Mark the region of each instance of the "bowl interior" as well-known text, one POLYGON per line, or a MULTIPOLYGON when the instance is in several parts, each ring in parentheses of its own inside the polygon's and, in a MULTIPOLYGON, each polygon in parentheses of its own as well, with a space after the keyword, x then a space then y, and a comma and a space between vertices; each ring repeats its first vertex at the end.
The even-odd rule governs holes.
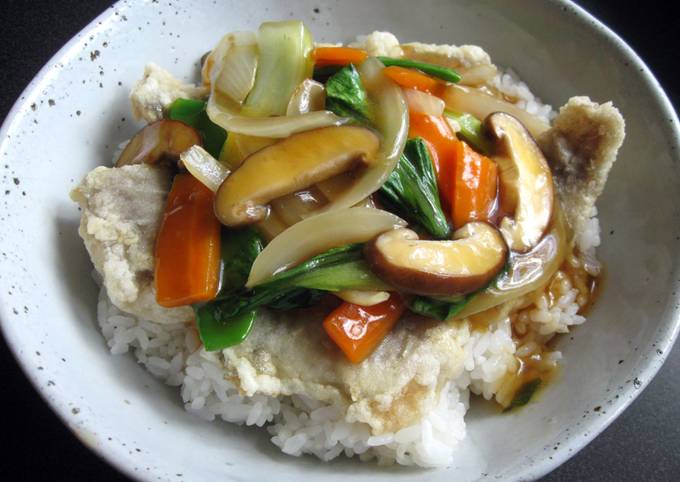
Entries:
POLYGON ((604 428, 646 384, 660 366, 677 331, 678 249, 680 245, 680 209, 668 200, 680 197, 676 119, 653 77, 628 49, 576 8, 563 2, 421 1, 416 8, 407 1, 278 1, 244 2, 121 3, 106 12, 62 49, 27 89, 5 124, 0 146, 3 209, 0 215, 0 311, 5 335, 34 383, 79 437, 127 473, 150 479, 187 480, 266 480, 275 472, 278 480, 340 479, 351 473, 356 481, 419 477, 432 481, 486 477, 528 478, 538 476, 570 456, 604 428), (294 459, 278 453, 262 431, 200 421, 184 412, 178 391, 158 383, 130 357, 111 357, 96 324, 96 288, 90 276, 91 265, 77 232, 79 213, 67 194, 89 169, 108 162, 117 146, 140 127, 132 121, 126 94, 149 60, 187 80, 195 78, 199 58, 227 31, 256 29, 261 21, 288 18, 304 19, 318 41, 346 41, 374 30, 391 30, 401 41, 481 45, 499 66, 512 66, 541 99, 557 107, 573 95, 588 95, 596 101, 612 100, 627 120, 627 137, 599 206, 603 242, 598 254, 606 265, 606 286, 587 323, 557 342, 565 358, 560 377, 528 408, 509 415, 498 415, 485 404, 476 404, 467 416, 469 437, 460 466, 434 471, 381 467, 344 460, 325 465, 309 457, 294 459))

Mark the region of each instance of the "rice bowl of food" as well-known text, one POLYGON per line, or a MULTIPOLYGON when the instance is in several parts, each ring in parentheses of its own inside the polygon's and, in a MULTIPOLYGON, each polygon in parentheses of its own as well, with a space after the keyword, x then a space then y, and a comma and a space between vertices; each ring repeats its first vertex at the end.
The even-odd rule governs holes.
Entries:
MULTIPOLYGON (((80 355, 59 358, 94 361, 81 377, 106 381, 81 395, 90 408, 74 422, 83 437, 120 465, 127 456, 115 443, 140 443, 162 477, 174 470, 190 479, 230 477, 247 467, 255 481, 280 470, 289 479, 326 474, 329 461, 335 476, 404 476, 480 478, 487 476, 532 477, 549 469, 558 454, 564 459, 611 418, 583 415, 584 406, 610 404, 610 415, 624 408, 616 395, 630 398, 660 362, 630 355, 634 348, 669 345, 677 330, 671 302, 647 310, 636 325, 640 309, 624 301, 645 269, 661 281, 672 276, 671 228, 661 219, 675 214, 671 205, 644 219, 629 165, 617 175, 632 134, 639 135, 639 122, 631 121, 625 95, 605 96, 599 83, 580 85, 588 66, 572 81, 559 69, 554 86, 534 73, 545 46, 525 56, 465 29, 449 41, 381 21, 352 24, 352 36, 322 26, 314 9, 260 24, 263 15, 225 30, 197 8, 194 21, 213 30, 190 35, 174 65, 199 63, 200 74, 164 64, 157 50, 139 56, 138 72, 128 78, 99 116, 113 107, 139 123, 100 133, 110 160, 80 151, 65 188, 81 211, 58 204, 72 248, 84 241, 89 257, 76 264, 87 271, 77 283, 89 296, 76 304, 89 325, 63 323, 58 343, 82 343, 80 355), (659 221, 640 244, 634 236, 601 239, 602 222, 619 232, 659 221), (167 441, 179 436, 195 442, 188 453, 205 455, 211 463, 195 465, 167 441), (607 203, 606 183, 624 190, 626 217, 607 203), (654 249, 620 266, 617 256, 654 249), (603 265, 613 277, 601 288, 603 265)), ((68 404, 69 386, 84 386, 63 367, 51 376, 62 373, 53 401, 68 404)), ((144 9, 125 6, 110 16, 107 36, 120 27, 114 17, 145 18, 144 9)), ((671 294, 647 278, 638 290, 657 300, 671 294)), ((117 55, 130 54, 124 43, 101 70, 122 68, 117 55)), ((499 26, 514 17, 480 7, 499 26)), ((346 13, 329 9, 327 15, 341 23, 346 13)), ((675 173, 664 181, 677 190, 675 173)))

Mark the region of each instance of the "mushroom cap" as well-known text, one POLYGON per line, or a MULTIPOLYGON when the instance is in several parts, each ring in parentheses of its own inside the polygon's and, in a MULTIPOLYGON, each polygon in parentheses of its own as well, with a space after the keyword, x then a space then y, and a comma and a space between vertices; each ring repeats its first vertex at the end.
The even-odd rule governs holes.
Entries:
POLYGON ((517 118, 504 112, 496 112, 489 115, 484 121, 486 130, 492 137, 495 143, 495 151, 492 157, 499 167, 501 203, 512 215, 501 219, 500 229, 510 249, 516 252, 527 252, 535 246, 547 231, 554 207, 554 191, 552 175, 544 155, 529 132, 517 118))
POLYGON ((365 246, 364 254, 372 270, 382 279, 403 292, 429 296, 455 296, 467 294, 483 288, 499 273, 507 259, 508 249, 499 231, 489 223, 481 222, 470 222, 454 232, 453 240, 445 241, 420 240, 414 231, 402 228, 384 233, 365 246))

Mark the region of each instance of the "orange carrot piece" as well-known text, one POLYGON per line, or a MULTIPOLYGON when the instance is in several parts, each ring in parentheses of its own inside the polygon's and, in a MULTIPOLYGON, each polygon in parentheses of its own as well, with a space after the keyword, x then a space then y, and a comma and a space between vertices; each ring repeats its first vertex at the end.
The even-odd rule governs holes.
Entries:
POLYGON ((489 221, 495 208, 498 191, 498 171, 496 163, 475 151, 466 142, 458 141, 456 152, 455 180, 453 202, 451 210, 454 226, 458 228, 471 221, 489 221))
POLYGON ((405 304, 398 294, 392 294, 388 300, 373 306, 365 307, 345 302, 328 315, 323 323, 323 327, 329 336, 343 352, 352 363, 359 363, 369 356, 377 347, 383 339, 389 332, 406 308, 405 304))
POLYGON ((217 293, 219 281, 220 257, 220 224, 213 212, 214 193, 190 174, 177 174, 168 197, 164 215, 156 241, 155 252, 155 282, 157 303, 165 307, 175 307, 213 299, 217 293))
POLYGON ((398 66, 389 66, 384 68, 383 73, 398 85, 405 88, 412 88, 434 95, 438 95, 442 92, 443 84, 437 80, 417 70, 398 66))
POLYGON ((431 155, 437 176, 439 192, 442 204, 447 212, 451 205, 453 198, 456 152, 458 141, 444 117, 439 117, 417 113, 410 113, 409 126, 409 138, 420 137, 425 140, 431 155))
POLYGON ((316 66, 340 65, 344 66, 350 64, 360 65, 367 57, 367 52, 360 49, 348 47, 316 47, 312 53, 316 66))

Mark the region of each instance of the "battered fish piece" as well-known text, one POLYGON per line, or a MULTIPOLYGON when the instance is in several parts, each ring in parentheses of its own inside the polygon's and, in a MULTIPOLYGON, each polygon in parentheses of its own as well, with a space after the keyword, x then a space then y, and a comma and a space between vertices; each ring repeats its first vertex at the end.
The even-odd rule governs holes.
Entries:
POLYGON ((156 303, 153 281, 155 239, 162 217, 166 199, 171 183, 170 167, 142 165, 115 168, 99 167, 90 172, 71 193, 71 198, 78 203, 82 210, 79 233, 83 240, 97 271, 102 277, 110 299, 118 308, 141 318, 159 323, 171 323, 186 322, 194 319, 191 307, 165 308, 156 303))
POLYGON ((137 119, 151 123, 162 119, 168 107, 178 98, 201 99, 206 98, 210 90, 204 86, 197 86, 184 83, 172 76, 169 72, 153 63, 148 63, 145 68, 143 78, 136 83, 130 94, 133 115, 137 119))

